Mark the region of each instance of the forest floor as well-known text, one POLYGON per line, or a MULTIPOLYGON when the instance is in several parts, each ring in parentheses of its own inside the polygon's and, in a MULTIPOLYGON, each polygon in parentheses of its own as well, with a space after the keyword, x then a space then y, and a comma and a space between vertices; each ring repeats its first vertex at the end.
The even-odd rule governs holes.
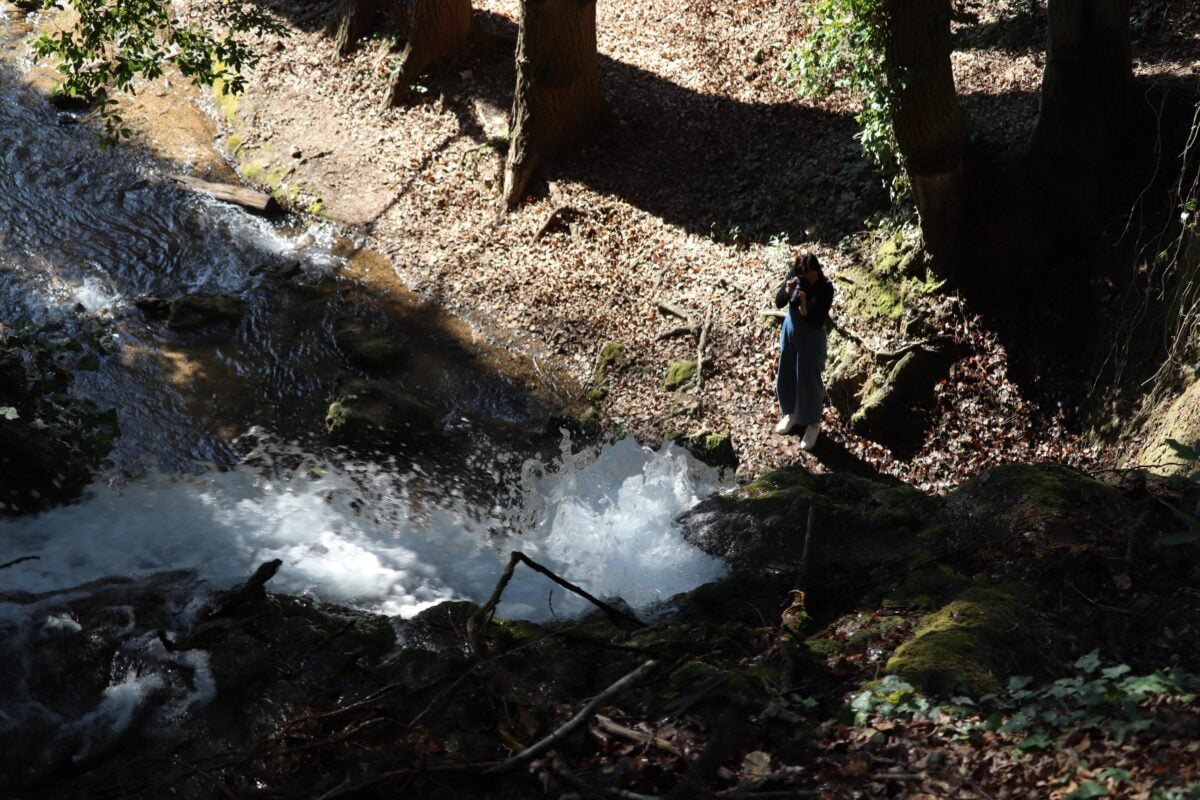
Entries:
MULTIPOLYGON (((799 438, 773 435, 777 322, 765 316, 782 275, 781 257, 804 250, 818 253, 832 278, 866 259, 889 230, 887 193, 859 152, 855 98, 845 93, 802 99, 789 80, 785 63, 810 24, 803 5, 783 0, 742 0, 725 4, 641 2, 597 5, 600 78, 607 111, 598 132, 579 149, 550 164, 537 194, 511 213, 501 213, 498 195, 514 76, 518 0, 479 0, 471 49, 454 63, 431 70, 405 106, 381 109, 391 49, 386 31, 363 39, 345 59, 337 58, 329 32, 338 4, 271 0, 291 33, 256 43, 263 60, 250 72, 246 95, 198 99, 216 121, 218 145, 244 181, 266 187, 334 222, 364 246, 385 254, 402 283, 487 331, 506 331, 534 361, 577 380, 581 397, 592 388, 599 353, 606 341, 624 344, 622 361, 609 371, 598 411, 607 429, 634 433, 646 441, 705 432, 729 432, 745 475, 797 461, 814 471, 839 468, 799 449, 799 438), (664 336, 681 322, 661 312, 663 303, 686 311, 693 326, 711 318, 701 384, 673 392, 662 387, 670 361, 697 358, 697 336, 664 336)), ((834 408, 825 410, 824 433, 850 461, 932 492, 943 491, 996 462, 1057 460, 1088 468, 1111 466, 1121 454, 1079 436, 1067 413, 1010 381, 1006 348, 961 296, 947 296, 934 303, 938 330, 966 348, 921 415, 928 421, 922 445, 902 457, 853 433, 834 408)), ((1044 57, 1044 18, 1019 0, 962 4, 953 63, 958 92, 983 148, 1000 158, 1026 141, 1035 119, 1044 57)), ((144 85, 125 113, 151 152, 174 159, 198 176, 229 181, 230 169, 203 145, 206 124, 177 100, 190 94, 176 77, 144 85)), ((1196 76, 1200 44, 1161 2, 1134 18, 1142 35, 1135 67, 1141 79, 1196 76)), ((905 346, 904 315, 871 320, 849 318, 838 300, 833 313, 842 325, 878 351, 905 346)))
MULTIPOLYGON (((600 413, 606 426, 650 441, 680 434, 729 432, 745 474, 797 461, 817 471, 823 464, 799 448, 799 438, 773 435, 777 326, 764 316, 782 274, 779 255, 807 249, 819 254, 836 285, 841 271, 865 257, 888 210, 886 191, 860 155, 851 95, 801 99, 783 65, 809 25, 803 5, 785 0, 741 0, 726 4, 645 2, 597 5, 598 49, 606 118, 594 137, 549 166, 539 192, 512 213, 500 213, 498 191, 514 76, 513 56, 519 11, 517 0, 481 0, 474 5, 478 30, 468 54, 424 77, 407 106, 381 109, 390 52, 387 36, 367 37, 339 61, 328 33, 337 5, 275 0, 269 4, 290 26, 290 36, 264 40, 244 97, 217 99, 222 145, 245 179, 291 195, 297 208, 313 207, 389 258, 401 282, 486 329, 514 332, 534 358, 566 370, 588 391, 605 342, 624 344, 622 362, 609 373, 600 413), (685 309, 695 326, 712 314, 701 384, 676 393, 661 387, 670 361, 697 358, 696 336, 662 337, 681 322, 660 312, 661 303, 685 309)), ((997 462, 1057 460, 1088 467, 1112 464, 1115 455, 1078 438, 1058 408, 1040 408, 1008 378, 1007 352, 960 298, 950 300, 940 323, 968 352, 936 391, 922 447, 901 459, 880 445, 855 436, 833 408, 826 411, 824 434, 869 467, 930 491, 941 491, 997 462)), ((1044 57, 1044 20, 1022 2, 965 3, 954 67, 961 100, 990 151, 1005 153, 1025 141, 1035 119, 1044 57)), ((1196 40, 1163 36, 1153 56, 1138 62, 1138 73, 1195 74, 1196 40)), ((842 324, 882 351, 905 345, 901 317, 870 321, 845 318, 834 305, 842 324)))

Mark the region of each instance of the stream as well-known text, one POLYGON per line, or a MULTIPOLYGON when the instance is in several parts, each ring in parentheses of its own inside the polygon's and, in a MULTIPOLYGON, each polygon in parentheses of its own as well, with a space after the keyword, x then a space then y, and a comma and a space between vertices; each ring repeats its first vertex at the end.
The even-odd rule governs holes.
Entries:
MULTIPOLYGON (((269 588, 402 619, 447 599, 486 600, 514 548, 599 597, 619 597, 640 610, 725 574, 726 566, 682 541, 675 517, 729 482, 673 444, 651 450, 630 439, 580 448, 566 437, 524 450, 512 448, 522 437, 492 435, 493 430, 530 427, 536 424, 520 386, 475 356, 460 360, 478 371, 464 381, 461 363, 435 436, 367 458, 324 441, 323 418, 338 376, 353 372, 330 335, 336 316, 356 313, 370 288, 339 275, 346 261, 332 250, 343 234, 327 224, 273 223, 177 187, 163 167, 130 148, 102 149, 87 126, 53 108, 10 67, 0 67, 0 321, 76 338, 83 329, 100 330, 106 347, 98 368, 76 373, 70 391, 116 413, 121 431, 105 469, 79 501, 32 516, 0 518, 0 563, 36 557, 0 571, 0 631, 8 655, 0 666, 19 673, 0 690, 0 732, 14 732, 31 719, 59 726, 118 727, 103 709, 135 707, 153 678, 152 638, 144 641, 140 679, 115 678, 84 720, 34 690, 29 663, 16 655, 55 632, 78 633, 82 625, 56 599, 87 594, 79 585, 112 577, 138 579, 171 570, 185 571, 187 592, 209 593, 236 585, 270 558, 284 562, 269 588), (179 334, 148 318, 134 304, 143 297, 174 298, 199 292, 235 296, 245 302, 246 315, 228 335, 179 334)), ((540 575, 521 569, 499 608, 500 615, 537 620, 576 615, 590 608, 540 575)), ((186 627, 189 612, 182 597, 177 625, 186 627)), ((417 357, 434 361, 442 355, 423 351, 417 357)))

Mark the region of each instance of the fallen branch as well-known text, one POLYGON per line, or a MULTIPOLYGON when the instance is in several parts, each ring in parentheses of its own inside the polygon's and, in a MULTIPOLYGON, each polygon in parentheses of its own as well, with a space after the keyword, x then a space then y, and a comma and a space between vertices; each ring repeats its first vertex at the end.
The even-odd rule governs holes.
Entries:
POLYGON ((35 556, 26 556, 15 559, 0 565, 0 569, 5 569, 30 560, 39 560, 40 556, 33 555, 35 556))
POLYGON ((493 774, 506 771, 527 763, 548 750, 589 720, 596 710, 622 691, 638 681, 656 665, 655 661, 649 660, 621 678, 599 694, 570 719, 549 735, 515 756, 487 770, 483 774, 493 774))
POLYGON ((664 423, 678 416, 689 415, 696 413, 700 409, 700 404, 698 400, 692 400, 692 401, 670 412, 656 420, 655 424, 660 426, 664 423))
POLYGON ((595 597, 582 588, 567 581, 543 566, 529 558, 519 551, 513 551, 508 563, 487 603, 472 615, 467 624, 468 644, 474 657, 478 658, 486 652, 486 646, 482 634, 483 625, 490 622, 504 590, 512 579, 516 564, 521 563, 549 578, 556 583, 583 598, 599 608, 617 625, 632 624, 639 628, 645 626, 640 620, 595 597))
POLYGON ((665 314, 676 317, 692 325, 691 316, 680 308, 672 304, 664 302, 658 302, 656 305, 659 311, 665 314))
POLYGON ((674 328, 658 335, 656 339, 660 341, 677 336, 686 335, 695 335, 698 331, 695 325, 688 325, 674 328))
POLYGON ((620 724, 608 717, 597 714, 596 719, 597 728, 603 733, 619 737, 642 745, 651 744, 660 749, 677 756, 682 756, 683 752, 669 741, 645 732, 636 730, 620 724))
POLYGON ((696 359, 697 367, 695 381, 697 387, 702 386, 702 381, 703 369, 705 361, 704 356, 709 332, 711 328, 713 313, 713 307, 710 305, 707 311, 704 323, 701 330, 698 346, 696 359))

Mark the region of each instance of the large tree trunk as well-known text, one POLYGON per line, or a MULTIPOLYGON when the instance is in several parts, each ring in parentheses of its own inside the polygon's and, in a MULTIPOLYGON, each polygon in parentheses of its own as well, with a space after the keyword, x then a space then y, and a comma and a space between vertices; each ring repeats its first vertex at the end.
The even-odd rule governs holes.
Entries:
POLYGON ((1031 144, 1034 155, 1066 170, 1084 172, 1101 168, 1116 155, 1125 135, 1129 109, 1132 74, 1130 35, 1130 0, 1048 0, 1048 40, 1039 114, 1031 144))
POLYGON ((952 271, 957 257, 969 185, 969 161, 965 120, 956 95, 950 59, 950 0, 888 0, 886 54, 889 82, 894 94, 894 130, 914 195, 926 247, 939 271, 952 271))
MULTIPOLYGON (((336 13, 327 31, 334 41, 335 52, 339 58, 346 56, 354 47, 355 43, 368 33, 380 26, 380 22, 390 17, 399 16, 401 6, 398 0, 340 0, 336 13)), ((384 24, 385 31, 392 26, 384 24)))
POLYGON ((517 47, 517 79, 510 128, 510 144, 506 162, 503 190, 505 203, 511 209, 520 202, 530 179, 543 160, 553 156, 579 137, 594 124, 600 109, 596 47, 595 0, 523 0, 521 21, 517 47))
POLYGON ((408 0, 408 40, 392 73, 390 86, 383 103, 385 108, 397 104, 407 96, 413 83, 434 62, 452 55, 465 47, 472 24, 471 0, 408 0))

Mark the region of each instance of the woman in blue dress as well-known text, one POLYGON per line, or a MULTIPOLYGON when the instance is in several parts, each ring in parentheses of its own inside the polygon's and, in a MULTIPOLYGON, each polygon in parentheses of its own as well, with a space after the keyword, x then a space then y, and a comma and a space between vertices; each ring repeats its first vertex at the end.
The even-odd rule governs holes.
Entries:
POLYGON ((780 337, 780 358, 776 387, 781 417, 775 428, 776 433, 787 435, 800 426, 804 429, 801 448, 807 450, 814 445, 819 435, 824 396, 822 374, 826 359, 826 326, 834 294, 833 285, 824 274, 817 256, 811 253, 805 253, 795 259, 787 278, 776 294, 776 307, 789 306, 780 337))

